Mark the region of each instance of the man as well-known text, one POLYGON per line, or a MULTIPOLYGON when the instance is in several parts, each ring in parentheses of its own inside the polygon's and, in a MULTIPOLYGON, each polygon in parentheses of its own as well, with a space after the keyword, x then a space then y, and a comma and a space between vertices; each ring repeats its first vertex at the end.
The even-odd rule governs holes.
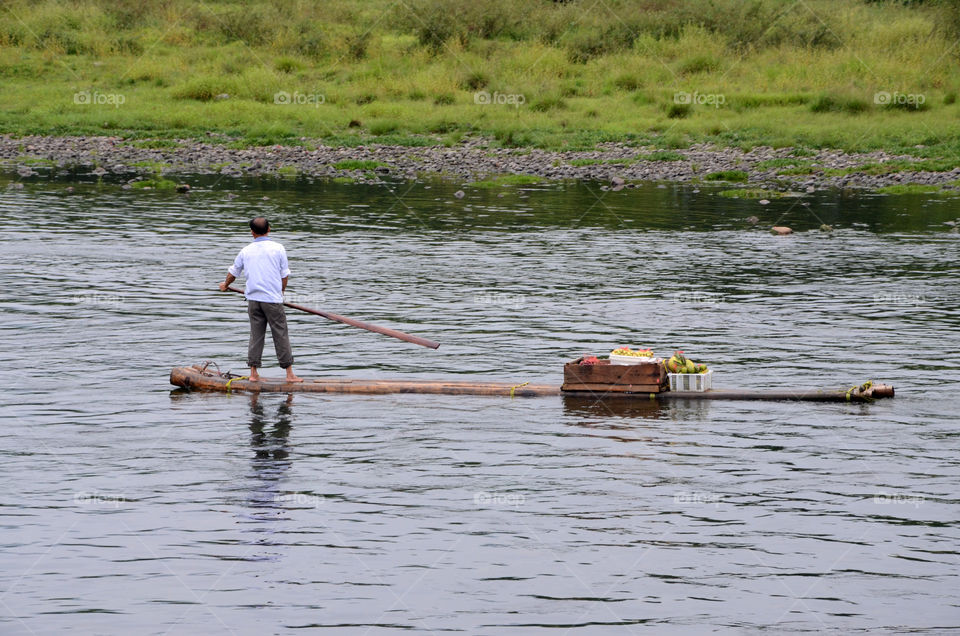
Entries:
POLYGON ((245 295, 248 302, 248 314, 250 322, 250 332, 247 363, 250 368, 249 381, 260 381, 258 370, 261 365, 261 357, 264 345, 266 327, 269 322, 272 337, 280 366, 286 369, 286 382, 303 382, 293 371, 293 358, 289 340, 283 302, 283 296, 290 272, 285 250, 282 245, 269 238, 270 224, 265 217, 256 217, 249 223, 254 240, 240 251, 219 289, 223 291, 243 273, 246 277, 245 295))

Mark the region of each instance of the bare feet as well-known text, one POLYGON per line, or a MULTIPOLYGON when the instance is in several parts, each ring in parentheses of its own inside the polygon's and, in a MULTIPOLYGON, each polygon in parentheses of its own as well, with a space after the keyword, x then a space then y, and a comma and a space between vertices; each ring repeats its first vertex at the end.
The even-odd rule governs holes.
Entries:
POLYGON ((261 379, 256 369, 256 368, 251 367, 251 370, 248 378, 250 381, 257 382, 261 380, 261 379))
POLYGON ((303 382, 303 379, 295 375, 292 369, 292 367, 288 367, 286 371, 286 382, 292 383, 296 383, 303 382))

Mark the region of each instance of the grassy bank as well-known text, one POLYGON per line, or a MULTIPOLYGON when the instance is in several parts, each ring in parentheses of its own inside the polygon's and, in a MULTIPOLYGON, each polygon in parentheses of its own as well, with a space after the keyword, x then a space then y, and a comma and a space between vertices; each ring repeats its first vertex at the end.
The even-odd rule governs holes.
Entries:
POLYGON ((960 9, 953 2, 866 2, 850 0, 751 0, 624 0, 552 2, 548 0, 336 0, 288 3, 104 0, 11 0, 0 5, 0 76, 3 82, 0 131, 15 134, 107 134, 138 138, 159 146, 174 138, 209 138, 209 133, 228 135, 237 145, 298 144, 301 138, 345 145, 378 142, 403 145, 456 144, 467 135, 484 135, 504 146, 585 149, 604 141, 623 141, 669 149, 705 141, 728 146, 798 146, 863 151, 881 149, 960 161, 960 45, 960 9))

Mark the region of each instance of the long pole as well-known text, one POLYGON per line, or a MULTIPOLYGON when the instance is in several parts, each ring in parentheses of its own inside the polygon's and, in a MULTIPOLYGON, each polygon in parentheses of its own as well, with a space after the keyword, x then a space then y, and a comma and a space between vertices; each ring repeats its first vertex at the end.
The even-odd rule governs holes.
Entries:
MULTIPOLYGON (((412 335, 396 330, 371 324, 334 313, 314 309, 292 303, 284 302, 283 305, 287 307, 323 317, 327 319, 385 335, 422 346, 434 349, 439 347, 440 343, 424 338, 412 335)), ((228 290, 244 295, 244 291, 229 285, 228 290)))

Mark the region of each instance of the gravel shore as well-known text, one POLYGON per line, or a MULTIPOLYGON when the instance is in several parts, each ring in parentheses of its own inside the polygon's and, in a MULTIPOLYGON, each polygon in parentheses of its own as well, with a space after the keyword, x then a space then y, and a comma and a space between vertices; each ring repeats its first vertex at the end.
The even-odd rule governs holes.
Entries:
POLYGON ((764 166, 769 160, 794 158, 790 148, 757 147, 746 153, 739 149, 698 146, 677 150, 683 160, 650 160, 643 158, 657 149, 610 143, 593 152, 493 148, 483 139, 472 139, 457 146, 406 147, 373 145, 344 148, 326 147, 303 140, 304 146, 274 146, 234 149, 228 146, 229 140, 213 140, 207 143, 181 139, 176 147, 144 148, 120 137, 20 137, 0 136, 0 165, 19 174, 20 180, 38 177, 53 167, 77 170, 99 176, 111 174, 131 182, 155 175, 155 169, 146 164, 162 164, 162 175, 171 179, 191 174, 222 174, 235 177, 295 174, 319 177, 347 177, 362 182, 378 182, 381 176, 390 175, 413 179, 423 175, 442 175, 458 181, 472 181, 491 175, 508 174, 531 175, 553 180, 568 179, 604 181, 620 185, 638 181, 698 182, 711 172, 742 170, 748 172, 748 182, 737 186, 808 191, 833 187, 870 189, 899 184, 955 185, 960 176, 960 167, 949 172, 904 171, 878 175, 855 172, 838 176, 824 172, 898 160, 915 161, 912 157, 881 152, 853 154, 827 149, 799 158, 810 166, 811 174, 786 176, 776 174, 785 168, 764 166), (346 160, 368 160, 382 163, 374 170, 339 169, 333 165, 346 160))

